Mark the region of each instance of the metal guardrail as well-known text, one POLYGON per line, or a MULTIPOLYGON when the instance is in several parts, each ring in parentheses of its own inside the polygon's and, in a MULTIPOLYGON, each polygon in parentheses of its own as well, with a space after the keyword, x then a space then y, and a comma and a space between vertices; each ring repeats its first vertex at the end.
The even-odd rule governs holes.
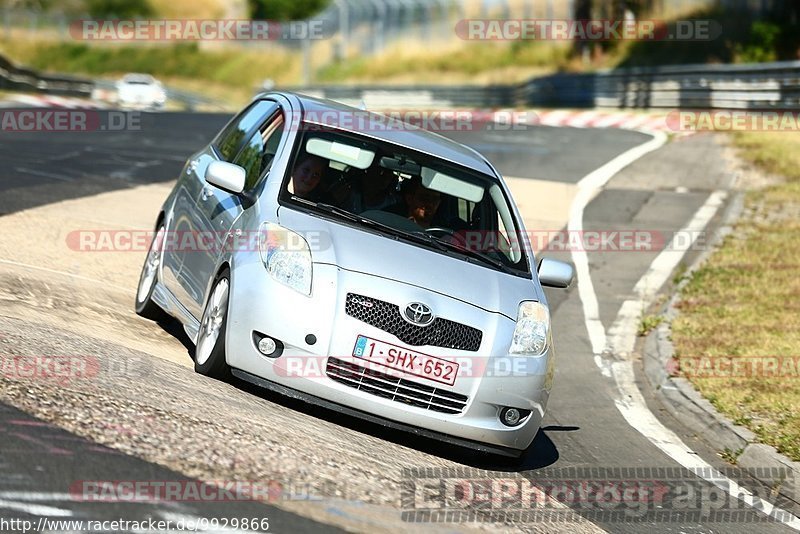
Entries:
POLYGON ((67 76, 42 74, 30 69, 18 67, 0 54, 0 89, 4 90, 26 92, 37 92, 55 95, 83 97, 90 97, 95 83, 91 80, 67 76))
MULTIPOLYGON (((79 97, 97 99, 98 92, 104 91, 108 94, 116 93, 115 82, 86 79, 68 76, 43 74, 31 69, 16 66, 6 58, 0 55, 0 90, 43 93, 51 95, 79 97)), ((223 109, 222 104, 204 96, 189 92, 168 88, 168 98, 181 103, 189 110, 200 108, 223 109)))
POLYGON ((532 79, 520 84, 481 86, 443 86, 427 85, 405 86, 311 86, 290 89, 301 93, 333 99, 352 104, 364 103, 368 108, 498 107, 609 108, 794 109, 800 109, 800 61, 757 64, 731 65, 689 65, 622 69, 588 73, 561 73, 532 79))

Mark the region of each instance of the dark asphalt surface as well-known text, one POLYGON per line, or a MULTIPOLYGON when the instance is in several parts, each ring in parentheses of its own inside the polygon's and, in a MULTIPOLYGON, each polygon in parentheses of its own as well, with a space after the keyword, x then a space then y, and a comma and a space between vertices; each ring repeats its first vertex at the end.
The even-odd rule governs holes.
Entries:
MULTIPOLYGON (((610 468, 678 468, 677 464, 630 426, 615 406, 617 394, 613 381, 602 376, 593 359, 576 287, 566 291, 550 290, 556 346, 559 354, 556 380, 543 430, 520 464, 507 464, 448 450, 440 445, 329 414, 318 415, 353 429, 480 468, 537 473, 543 468, 574 469, 574 478, 602 476, 610 468)), ((6 171, 0 177, 0 213, 9 213, 52 202, 148 183, 174 180, 188 155, 210 139, 227 119, 224 115, 145 114, 140 132, 26 135, 0 132, 0 157, 6 171)), ((3 438, 0 447, 1 492, 32 491, 63 493, 76 478, 143 478, 142 471, 162 480, 181 477, 132 457, 93 444, 31 418, 11 407, 1 406, 0 416, 3 438)), ((670 233, 684 226, 713 189, 726 187, 729 177, 719 168, 684 177, 685 193, 675 192, 657 171, 678 158, 708 158, 703 151, 712 150, 700 137, 675 143, 638 161, 614 179, 585 209, 585 229, 650 229, 670 233)), ((573 183, 622 152, 649 139, 645 135, 623 131, 536 127, 523 132, 487 132, 460 134, 455 138, 483 152, 506 175, 573 183)), ((654 253, 590 253, 590 265, 605 328, 610 326, 630 290, 648 268, 654 253)), ((689 516, 685 520, 661 518, 645 522, 624 522, 614 517, 591 517, 598 526, 613 532, 781 532, 789 530, 777 524, 757 522, 752 514, 725 523, 689 516)), ((645 396, 656 414, 702 457, 714 465, 724 466, 711 445, 681 429, 680 423, 660 414, 657 403, 645 389, 645 396)), ((265 505, 247 503, 292 531, 317 528, 312 522, 265 505)), ((80 514, 112 518, 123 512, 112 505, 62 502, 80 514)), ((181 514, 240 516, 226 504, 217 509, 195 509, 188 505, 181 514)), ((13 508, 0 495, 0 517, 17 516, 13 508)), ((162 506, 147 506, 131 515, 164 513, 162 506)), ((276 400, 300 411, 308 410, 298 403, 276 400)))
POLYGON ((52 520, 49 530, 55 532, 70 530, 65 522, 60 525, 55 521, 113 521, 121 519, 131 521, 172 521, 173 529, 181 517, 188 522, 197 518, 217 519, 250 518, 267 521, 269 532, 338 532, 336 529, 258 502, 235 500, 215 502, 191 500, 192 479, 158 466, 91 442, 36 419, 12 407, 0 403, 0 433, 4 437, 0 452, 0 468, 3 474, 0 484, 0 518, 15 518, 38 525, 39 517, 47 517, 52 520), (96 488, 95 481, 148 481, 178 483, 185 489, 189 500, 182 502, 124 502, 125 494, 121 492, 112 497, 96 488))

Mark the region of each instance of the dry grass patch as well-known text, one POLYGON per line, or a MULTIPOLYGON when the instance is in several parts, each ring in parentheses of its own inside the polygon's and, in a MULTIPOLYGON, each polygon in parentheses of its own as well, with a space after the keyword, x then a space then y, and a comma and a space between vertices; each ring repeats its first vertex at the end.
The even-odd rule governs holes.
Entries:
MULTIPOLYGON (((764 356, 800 360, 800 232, 800 133, 756 133, 750 132, 734 135, 734 142, 743 157, 764 171, 784 176, 785 182, 747 193, 745 213, 732 232, 703 266, 693 273, 681 293, 680 314, 672 324, 673 338, 678 358, 718 357, 749 358, 764 356)), ((692 379, 696 387, 724 414, 754 431, 760 439, 795 460, 800 460, 800 369, 788 365, 783 376, 765 376, 770 373, 756 372, 751 376, 692 379)))

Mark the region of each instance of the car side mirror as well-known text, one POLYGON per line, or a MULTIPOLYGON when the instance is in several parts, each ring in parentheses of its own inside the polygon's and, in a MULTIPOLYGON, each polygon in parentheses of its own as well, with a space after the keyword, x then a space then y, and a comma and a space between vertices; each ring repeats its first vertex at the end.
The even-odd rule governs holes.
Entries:
POLYGON ((572 284, 574 277, 574 267, 569 263, 564 262, 547 258, 543 258, 539 263, 537 270, 540 282, 544 286, 558 288, 567 288, 572 284))
POLYGON ((245 185, 246 173, 245 169, 237 165, 222 161, 213 161, 207 167, 205 173, 205 181, 210 184, 230 193, 238 195, 243 192, 245 185))

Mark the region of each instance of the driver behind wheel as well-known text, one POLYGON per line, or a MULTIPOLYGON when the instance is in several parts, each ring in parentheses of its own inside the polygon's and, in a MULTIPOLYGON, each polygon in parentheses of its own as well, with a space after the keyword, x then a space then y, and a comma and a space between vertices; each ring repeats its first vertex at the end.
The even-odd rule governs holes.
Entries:
POLYGON ((420 178, 413 178, 404 186, 403 196, 407 209, 405 215, 424 229, 430 228, 434 217, 441 201, 441 197, 439 192, 423 186, 420 178))

